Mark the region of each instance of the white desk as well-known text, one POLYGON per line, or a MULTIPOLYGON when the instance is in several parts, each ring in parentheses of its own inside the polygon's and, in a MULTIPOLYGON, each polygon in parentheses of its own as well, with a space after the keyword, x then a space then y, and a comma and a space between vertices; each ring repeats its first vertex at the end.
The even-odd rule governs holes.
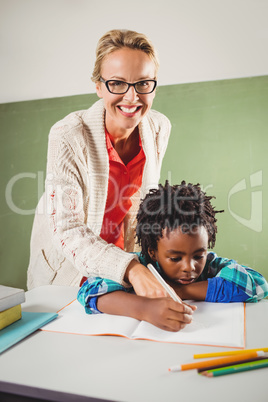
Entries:
MULTIPOLYGON (((8 391, 12 388, 14 392, 35 396, 41 395, 48 400, 69 401, 79 402, 87 397, 86 401, 105 400, 132 402, 170 402, 174 401, 193 402, 199 401, 212 402, 231 402, 239 400, 245 402, 268 402, 267 384, 268 376, 267 369, 258 370, 210 379, 198 375, 195 369, 175 374, 168 372, 168 366, 178 363, 191 361, 194 353, 202 353, 221 350, 215 347, 183 345, 137 340, 129 340, 121 337, 103 336, 85 336, 37 331, 0 355, 0 391, 8 391)), ((77 288, 46 286, 26 292, 26 302, 22 305, 24 311, 42 311, 55 312, 76 297, 77 288)), ((267 335, 268 331, 268 299, 257 304, 246 304, 246 348, 268 347, 267 335)))

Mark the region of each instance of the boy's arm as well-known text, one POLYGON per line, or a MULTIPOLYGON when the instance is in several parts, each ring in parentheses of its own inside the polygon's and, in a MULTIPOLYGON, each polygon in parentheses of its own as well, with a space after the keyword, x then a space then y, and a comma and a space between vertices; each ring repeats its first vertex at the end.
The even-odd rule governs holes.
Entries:
POLYGON ((208 281, 197 282, 187 285, 180 285, 171 281, 168 281, 169 285, 172 286, 175 291, 179 296, 182 300, 189 300, 204 301, 206 298, 208 285, 208 281))
POLYGON ((246 302, 256 302, 268 296, 268 286, 267 282, 263 276, 259 273, 252 269, 243 265, 238 264, 235 260, 225 259, 227 258, 216 257, 211 263, 211 269, 216 271, 216 278, 219 282, 224 281, 229 284, 233 286, 233 289, 240 289, 240 292, 244 292, 245 295, 247 295, 246 302))
POLYGON ((233 283, 219 277, 215 277, 204 281, 194 283, 187 285, 183 285, 171 284, 178 295, 184 300, 196 300, 210 302, 228 303, 231 302, 243 302, 248 301, 248 296, 240 287, 233 283))
POLYGON ((167 297, 161 298, 149 298, 128 293, 121 291, 116 291, 114 292, 105 294, 105 295, 98 297, 97 306, 99 311, 110 314, 126 316, 146 321, 164 330, 176 332, 183 328, 192 321, 192 316, 193 310, 187 305, 183 303, 178 303, 167 297))
POLYGON ((96 314, 101 313, 97 307, 97 301, 99 296, 112 292, 120 290, 126 292, 130 290, 125 288, 117 282, 108 279, 97 277, 89 277, 83 284, 80 288, 77 295, 77 299, 80 303, 84 307, 87 314, 96 314))
POLYGON ((268 285, 265 279, 262 275, 250 268, 238 264, 236 261, 224 258, 218 257, 214 254, 214 258, 209 264, 209 271, 211 276, 216 276, 207 280, 186 285, 181 285, 170 283, 179 296, 184 299, 204 300, 210 302, 257 302, 268 295, 268 285))
POLYGON ((196 307, 191 307, 185 304, 176 303, 171 298, 148 298, 129 293, 122 285, 110 280, 97 277, 93 277, 86 280, 80 288, 77 297, 78 301, 85 307, 85 311, 89 314, 104 313, 128 316, 140 320, 145 320, 163 329, 171 331, 177 331, 185 327, 186 324, 191 322, 192 318, 192 314, 196 307))

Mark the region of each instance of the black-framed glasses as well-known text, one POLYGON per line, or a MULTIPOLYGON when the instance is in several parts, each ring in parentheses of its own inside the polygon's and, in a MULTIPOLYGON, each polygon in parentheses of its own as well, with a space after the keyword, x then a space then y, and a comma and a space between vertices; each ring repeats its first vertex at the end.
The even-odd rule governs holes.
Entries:
POLYGON ((100 81, 106 85, 106 87, 110 93, 115 94, 124 94, 128 91, 131 86, 133 86, 138 94, 148 94, 152 93, 155 89, 157 85, 157 81, 155 80, 145 80, 139 81, 135 83, 128 83, 123 81, 117 80, 109 80, 105 81, 102 77, 100 77, 100 81))

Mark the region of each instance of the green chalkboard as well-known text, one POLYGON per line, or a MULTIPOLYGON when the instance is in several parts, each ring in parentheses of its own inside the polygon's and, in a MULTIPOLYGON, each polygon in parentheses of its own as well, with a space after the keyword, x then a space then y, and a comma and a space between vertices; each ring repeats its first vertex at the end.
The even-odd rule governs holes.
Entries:
MULTIPOLYGON (((219 255, 236 259, 241 263, 251 266, 268 277, 268 267, 266 261, 266 246, 268 242, 267 202, 268 194, 268 162, 266 154, 268 149, 268 76, 158 87, 153 108, 167 115, 172 122, 172 133, 162 169, 161 181, 168 179, 173 184, 184 180, 200 184, 209 195, 215 195, 214 206, 226 212, 218 216, 218 232, 215 250, 219 255)), ((49 129, 57 121, 74 110, 86 109, 98 99, 95 94, 4 104, 0 105, 1 146, 0 153, 1 168, 0 183, 1 187, 0 214, 0 283, 26 288, 26 275, 29 258, 29 245, 34 209, 42 193, 45 175, 47 144, 49 129)))

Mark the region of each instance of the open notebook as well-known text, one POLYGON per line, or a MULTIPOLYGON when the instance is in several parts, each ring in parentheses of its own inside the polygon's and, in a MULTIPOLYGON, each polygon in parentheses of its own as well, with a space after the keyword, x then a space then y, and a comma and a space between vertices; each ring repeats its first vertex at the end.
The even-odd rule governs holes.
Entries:
POLYGON ((111 335, 122 336, 131 339, 143 339, 164 342, 205 345, 242 348, 245 348, 245 305, 242 303, 231 303, 227 304, 200 302, 193 302, 198 307, 193 316, 193 322, 180 331, 175 333, 162 330, 149 323, 126 317, 105 314, 87 315, 82 307, 76 299, 58 312, 58 318, 41 328, 46 331, 61 332, 84 335, 111 335))

